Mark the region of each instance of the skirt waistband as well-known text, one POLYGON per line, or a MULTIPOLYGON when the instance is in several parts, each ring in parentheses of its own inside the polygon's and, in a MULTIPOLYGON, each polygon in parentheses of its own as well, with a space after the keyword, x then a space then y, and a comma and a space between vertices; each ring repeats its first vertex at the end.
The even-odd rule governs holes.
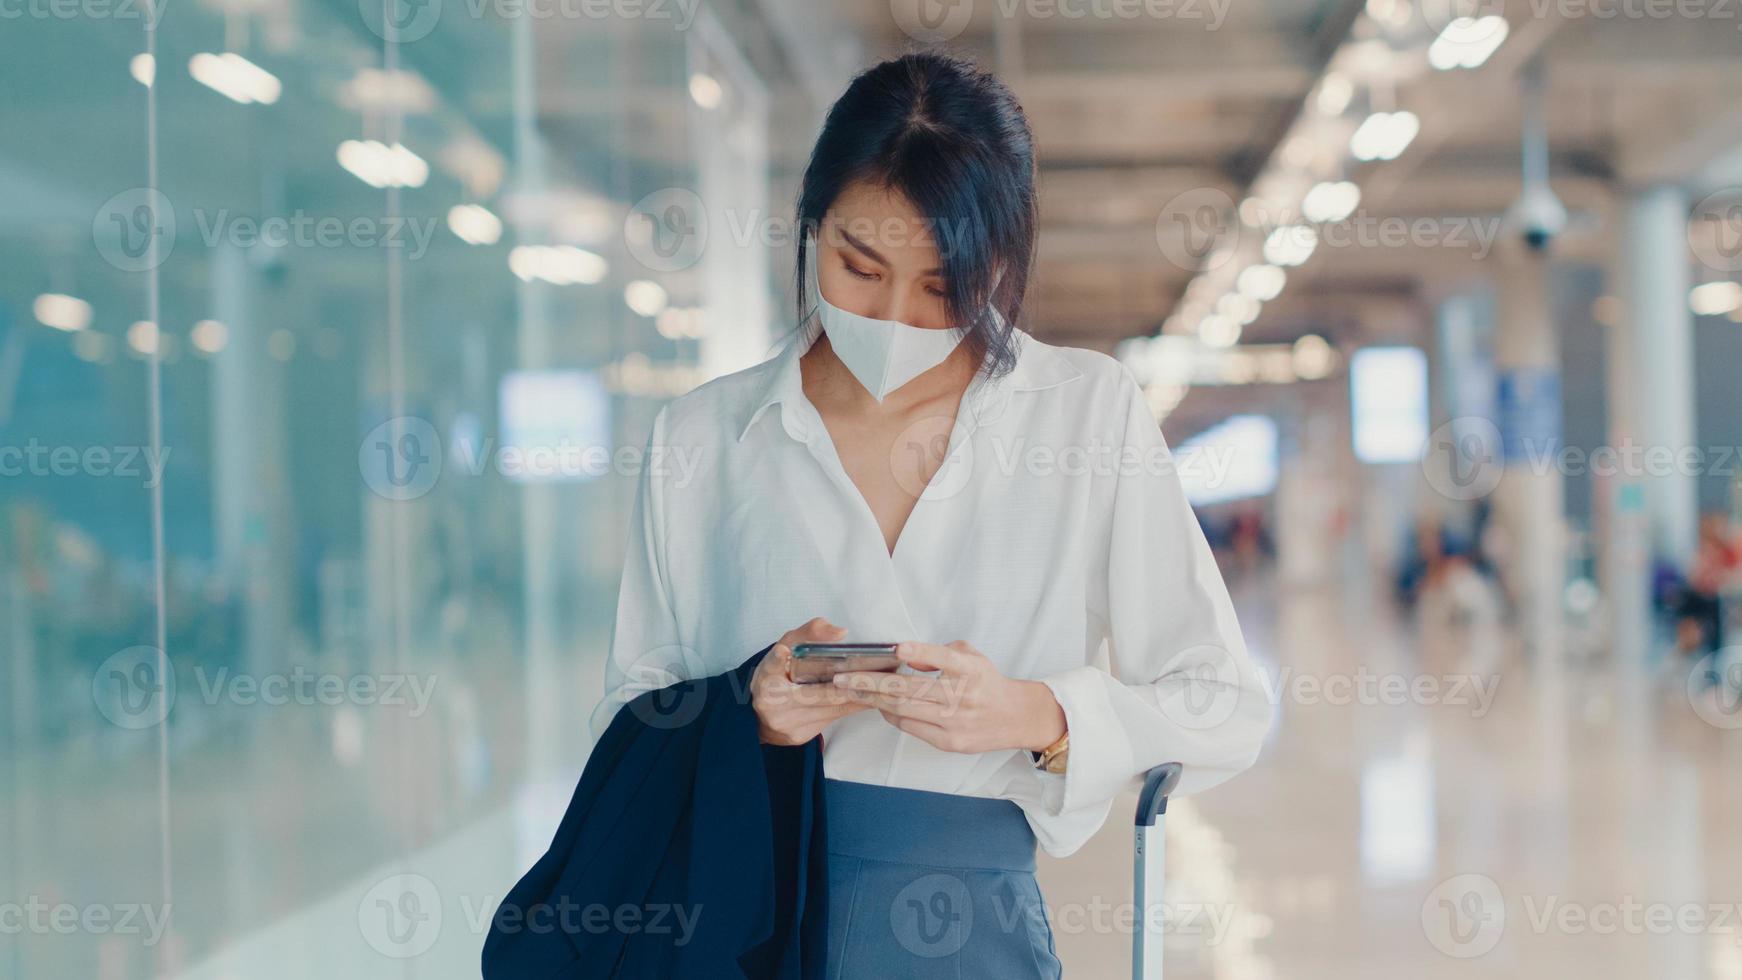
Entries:
POLYGON ((824 779, 829 853, 872 860, 947 868, 976 868, 1034 872, 1036 840, 1021 808, 1012 801, 852 782, 834 779, 824 779))

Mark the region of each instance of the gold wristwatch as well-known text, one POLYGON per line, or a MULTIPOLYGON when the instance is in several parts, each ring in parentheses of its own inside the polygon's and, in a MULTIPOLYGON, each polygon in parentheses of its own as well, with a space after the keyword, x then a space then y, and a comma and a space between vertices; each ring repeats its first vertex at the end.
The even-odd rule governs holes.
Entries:
POLYGON ((1037 768, 1050 773, 1061 774, 1065 772, 1068 764, 1069 742, 1069 733, 1068 728, 1059 738, 1042 750, 1035 764, 1037 768))

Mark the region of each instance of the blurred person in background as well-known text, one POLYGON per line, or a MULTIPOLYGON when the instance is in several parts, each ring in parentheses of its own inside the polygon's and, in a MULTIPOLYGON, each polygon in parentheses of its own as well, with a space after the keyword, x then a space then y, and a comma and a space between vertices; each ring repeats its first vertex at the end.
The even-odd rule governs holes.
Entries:
POLYGON ((1680 589, 1676 607, 1676 643, 1678 652, 1684 654, 1714 651, 1724 646, 1724 595, 1742 584, 1742 543, 1727 513, 1712 510, 1702 516, 1698 547, 1692 564, 1680 589))

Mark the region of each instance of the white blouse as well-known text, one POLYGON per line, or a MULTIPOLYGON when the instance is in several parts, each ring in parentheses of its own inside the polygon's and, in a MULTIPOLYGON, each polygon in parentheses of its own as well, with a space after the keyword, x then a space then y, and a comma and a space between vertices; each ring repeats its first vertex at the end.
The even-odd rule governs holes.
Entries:
POLYGON ((997 382, 976 374, 961 401, 945 460, 916 504, 890 554, 873 512, 844 470, 822 419, 802 391, 799 357, 810 345, 802 336, 759 365, 715 379, 665 404, 653 422, 646 461, 685 460, 687 465, 646 465, 640 478, 606 671, 605 697, 590 719, 595 740, 621 705, 645 690, 726 671, 816 615, 847 628, 849 642, 968 641, 1008 676, 1046 682, 1063 708, 1072 742, 1066 774, 1039 772, 1025 749, 950 754, 895 728, 873 709, 841 718, 824 731, 824 770, 830 778, 1012 800, 1022 807, 1043 849, 1059 857, 1075 851, 1103 824, 1115 796, 1152 767, 1173 760, 1185 765, 1180 792, 1201 791, 1252 765, 1271 723, 1270 700, 1247 652, 1223 580, 1183 491, 1169 450, 1135 379, 1122 363, 1101 353, 1049 345, 1018 329, 1018 364, 997 382))

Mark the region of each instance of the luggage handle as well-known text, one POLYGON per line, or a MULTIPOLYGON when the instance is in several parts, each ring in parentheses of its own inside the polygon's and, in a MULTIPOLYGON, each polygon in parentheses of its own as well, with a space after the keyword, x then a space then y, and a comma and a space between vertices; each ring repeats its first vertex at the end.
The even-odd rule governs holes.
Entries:
POLYGON ((1134 840, 1134 895, 1138 921, 1133 925, 1132 980, 1162 980, 1164 910, 1162 901, 1165 878, 1165 816, 1169 797, 1177 787, 1183 769, 1179 763, 1165 763, 1146 772, 1135 815, 1134 840))

